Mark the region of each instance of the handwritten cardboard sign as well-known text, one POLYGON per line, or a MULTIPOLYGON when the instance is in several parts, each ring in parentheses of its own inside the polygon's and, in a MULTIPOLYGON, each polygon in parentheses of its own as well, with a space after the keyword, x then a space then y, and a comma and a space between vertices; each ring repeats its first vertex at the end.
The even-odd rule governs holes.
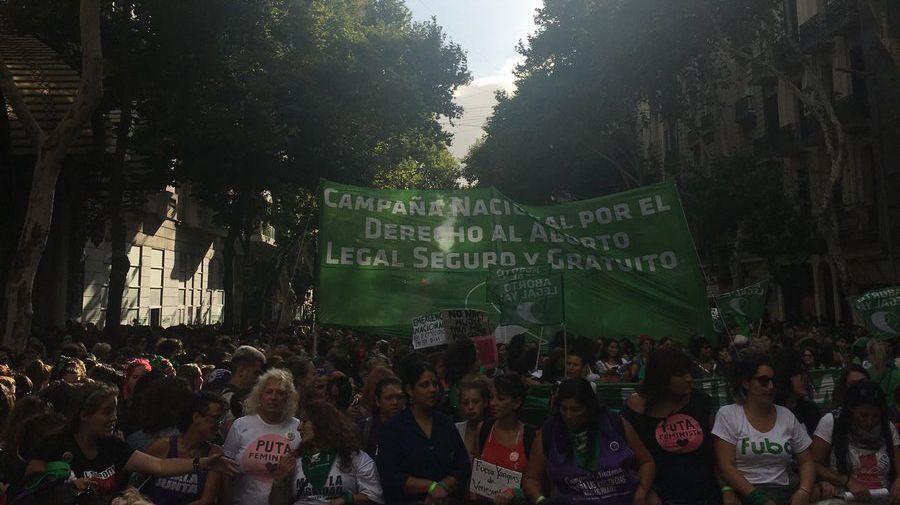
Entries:
POLYGON ((470 491, 480 496, 487 498, 492 499, 497 495, 510 488, 521 488, 522 473, 507 469, 484 461, 476 458, 473 462, 470 483, 470 491))
POLYGON ((470 309, 461 309, 457 310, 445 310, 440 313, 443 320, 443 327, 447 333, 447 338, 450 343, 467 338, 489 334, 487 313, 482 311, 470 309))
POLYGON ((413 330, 412 341, 414 349, 418 349, 431 347, 448 343, 447 333, 444 327, 442 313, 431 313, 413 319, 413 330))

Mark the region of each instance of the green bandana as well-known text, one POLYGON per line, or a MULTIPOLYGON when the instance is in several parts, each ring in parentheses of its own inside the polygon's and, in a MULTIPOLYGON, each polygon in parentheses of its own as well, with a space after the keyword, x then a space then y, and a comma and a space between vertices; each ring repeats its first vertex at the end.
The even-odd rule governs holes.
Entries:
POLYGON ((336 451, 315 451, 308 449, 301 454, 301 466, 305 476, 312 488, 314 494, 323 488, 325 484, 336 455, 336 451))
POLYGON ((599 433, 594 442, 594 445, 589 452, 588 443, 588 430, 577 433, 569 432, 569 438, 572 446, 576 464, 582 468, 594 471, 596 470, 600 457, 600 446, 599 433))
POLYGON ((46 472, 25 486, 28 492, 32 492, 41 486, 46 479, 57 480, 65 480, 69 478, 71 474, 71 469, 69 464, 63 461, 53 461, 47 463, 46 472))

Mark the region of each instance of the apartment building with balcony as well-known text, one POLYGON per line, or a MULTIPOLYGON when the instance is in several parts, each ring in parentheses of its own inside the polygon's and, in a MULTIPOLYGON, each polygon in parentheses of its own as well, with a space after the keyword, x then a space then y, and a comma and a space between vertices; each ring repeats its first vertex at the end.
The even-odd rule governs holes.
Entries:
MULTIPOLYGON (((840 240, 853 279, 861 291, 900 283, 900 92, 900 68, 891 60, 875 34, 874 17, 864 0, 785 0, 783 35, 759 48, 759 56, 803 88, 806 70, 820 75, 847 138, 849 161, 835 198, 839 216, 840 240)), ((823 190, 831 162, 819 124, 784 80, 762 66, 726 60, 734 79, 726 87, 715 89, 690 119, 671 125, 657 118, 646 126, 642 139, 648 154, 665 163, 673 158, 707 171, 712 157, 738 154, 751 155, 759 164, 770 164, 783 171, 784 192, 800 205, 807 205, 823 190)), ((770 299, 769 313, 773 318, 792 320, 816 319, 836 323, 853 317, 832 263, 822 248, 778 259, 779 280, 770 299)), ((714 290, 725 291, 733 287, 722 265, 711 264, 715 255, 704 253, 704 244, 716 240, 707 236, 697 243, 714 290)), ((742 266, 747 282, 772 275, 765 261, 751 254, 744 256, 742 266)))

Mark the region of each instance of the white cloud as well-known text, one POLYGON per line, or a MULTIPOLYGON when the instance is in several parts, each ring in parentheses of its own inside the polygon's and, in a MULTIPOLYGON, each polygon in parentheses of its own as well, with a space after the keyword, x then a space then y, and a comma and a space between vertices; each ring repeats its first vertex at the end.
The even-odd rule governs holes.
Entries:
POLYGON ((511 94, 516 90, 514 71, 516 66, 525 59, 520 55, 506 59, 498 72, 492 75, 474 79, 469 85, 461 87, 456 91, 454 96, 455 102, 463 108, 463 116, 454 121, 455 125, 450 125, 449 121, 445 121, 444 126, 447 131, 452 132, 454 136, 450 151, 459 158, 464 157, 471 145, 475 143, 484 133, 482 127, 493 112, 493 108, 496 104, 495 93, 501 90, 511 94))

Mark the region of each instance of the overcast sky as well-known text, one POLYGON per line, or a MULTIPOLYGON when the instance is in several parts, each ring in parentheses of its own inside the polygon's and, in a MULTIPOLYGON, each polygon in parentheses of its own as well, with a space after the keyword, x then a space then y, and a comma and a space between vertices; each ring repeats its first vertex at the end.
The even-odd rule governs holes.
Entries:
POLYGON ((415 20, 425 20, 435 17, 451 40, 460 45, 467 55, 468 67, 474 79, 472 84, 458 90, 455 101, 465 109, 462 118, 456 120, 456 126, 447 128, 454 133, 454 140, 451 150, 456 157, 463 157, 469 148, 482 134, 481 126, 489 115, 494 104, 494 92, 499 89, 513 90, 513 69, 520 59, 515 49, 518 42, 534 31, 534 13, 542 4, 542 0, 405 0, 415 20))

